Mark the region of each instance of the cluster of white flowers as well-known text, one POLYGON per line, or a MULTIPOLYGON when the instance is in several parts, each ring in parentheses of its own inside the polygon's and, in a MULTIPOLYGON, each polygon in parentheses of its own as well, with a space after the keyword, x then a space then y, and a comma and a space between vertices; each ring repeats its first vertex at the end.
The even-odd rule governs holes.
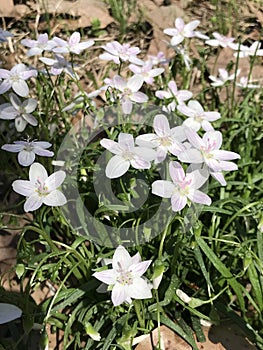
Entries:
MULTIPOLYGON (((174 80, 170 80, 164 87, 160 76, 165 73, 165 66, 169 61, 161 51, 155 56, 149 56, 144 60, 138 57, 141 52, 140 48, 114 41, 100 47, 105 51, 98 57, 102 60, 109 61, 118 66, 118 74, 104 80, 105 85, 85 96, 91 99, 106 91, 110 92, 111 102, 120 103, 124 116, 132 113, 134 103, 145 104, 149 98, 146 93, 140 90, 146 84, 153 88, 155 96, 162 105, 163 114, 154 115, 152 132, 134 137, 130 133, 119 132, 118 142, 105 138, 100 141, 101 145, 115 155, 108 162, 105 170, 107 178, 114 179, 123 175, 132 167, 139 170, 148 169, 164 161, 169 154, 169 177, 164 180, 157 180, 152 183, 152 194, 171 200, 171 207, 174 212, 178 212, 191 203, 211 205, 211 198, 201 190, 210 175, 222 185, 227 185, 222 171, 237 171, 237 165, 230 161, 241 157, 236 153, 220 149, 222 144, 222 134, 214 129, 212 123, 222 117, 218 111, 208 111, 194 98, 191 91, 179 88, 174 80), (170 126, 167 116, 172 111, 185 118, 183 124, 170 126), (129 68, 129 75, 125 78, 120 75, 123 62, 129 68), (157 90, 158 78, 163 88, 157 90), (186 170, 181 163, 190 164, 186 170), (197 133, 202 131, 202 137, 197 133)), ((21 44, 28 48, 27 57, 38 56, 43 68, 38 70, 22 63, 17 64, 10 70, 0 68, 0 94, 4 94, 12 89, 8 96, 9 101, 0 105, 0 119, 13 121, 17 131, 23 133, 28 124, 34 127, 38 125, 38 119, 32 114, 37 110, 38 101, 30 96, 30 91, 27 80, 31 78, 37 78, 39 73, 54 75, 66 74, 75 81, 79 79, 72 62, 67 59, 94 45, 94 40, 81 41, 80 32, 74 32, 66 41, 58 37, 49 38, 47 33, 41 34, 35 39, 22 39, 21 44)), ((66 203, 66 197, 59 189, 66 176, 64 171, 57 171, 49 176, 44 166, 35 161, 36 156, 54 157, 54 153, 48 149, 53 145, 46 141, 31 140, 27 138, 3 145, 1 150, 18 153, 18 163, 24 166, 29 166, 29 180, 14 180, 12 187, 16 192, 26 197, 24 207, 25 211, 35 211, 43 204, 51 206, 60 206, 66 203)), ((153 285, 143 276, 152 260, 142 262, 139 253, 132 257, 123 246, 118 246, 111 261, 112 269, 96 272, 92 275, 109 286, 112 291, 112 300, 114 305, 119 305, 124 302, 130 303, 132 298, 137 299, 151 298, 153 285)), ((193 38, 204 40, 205 44, 213 47, 230 48, 234 50, 234 56, 244 57, 263 56, 263 52, 258 41, 254 42, 250 47, 235 43, 235 39, 213 32, 213 39, 196 30, 200 22, 196 20, 186 24, 182 18, 176 18, 174 27, 165 29, 164 33, 171 37, 169 44, 182 58, 187 70, 191 69, 192 62, 187 44, 193 38)), ((236 85, 243 88, 258 88, 259 84, 254 84, 249 77, 241 77, 238 83, 235 78, 241 73, 239 69, 233 74, 222 68, 218 77, 209 75, 212 87, 220 87, 231 81, 236 81, 236 85)), ((69 111, 78 103, 84 99, 84 94, 77 93, 74 101, 65 107, 62 111, 69 111)), ((0 43, 13 35, 6 31, 0 30, 0 43)))

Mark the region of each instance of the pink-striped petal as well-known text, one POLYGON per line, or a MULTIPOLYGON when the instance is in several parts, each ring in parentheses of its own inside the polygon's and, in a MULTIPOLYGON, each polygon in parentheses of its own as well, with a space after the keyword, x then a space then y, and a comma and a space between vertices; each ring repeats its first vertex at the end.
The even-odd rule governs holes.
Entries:
POLYGON ((185 195, 181 195, 179 192, 175 192, 172 196, 171 198, 172 210, 176 212, 180 211, 186 206, 187 202, 187 197, 185 195))

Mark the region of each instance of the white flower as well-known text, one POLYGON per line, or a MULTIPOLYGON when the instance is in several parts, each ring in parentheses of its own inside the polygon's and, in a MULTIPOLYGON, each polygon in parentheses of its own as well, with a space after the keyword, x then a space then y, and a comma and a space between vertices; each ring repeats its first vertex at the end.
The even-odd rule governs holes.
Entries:
POLYGON ((144 274, 151 263, 151 260, 145 261, 142 262, 139 252, 133 258, 123 246, 118 246, 115 251, 112 262, 112 269, 104 270, 93 274, 94 277, 106 284, 113 287, 111 297, 114 306, 118 306, 124 302, 132 303, 132 299, 146 299, 152 297, 151 288, 151 284, 145 279, 141 277, 144 274))
POLYGON ((26 65, 25 65, 21 63, 14 66, 10 71, 5 69, 0 69, 0 78, 4 80, 0 83, 0 94, 3 94, 11 88, 12 88, 14 92, 20 96, 25 97, 29 94, 29 89, 27 83, 24 81, 32 77, 36 77, 37 75, 37 70, 27 68, 26 65))
POLYGON ((46 65, 51 66, 51 73, 54 75, 59 75, 63 72, 64 72, 69 75, 74 79, 79 79, 78 75, 73 71, 71 63, 66 60, 62 55, 55 55, 55 57, 54 59, 46 57, 41 57, 38 59, 46 65))
POLYGON ((213 128, 211 124, 210 125, 210 121, 214 121, 219 119, 221 117, 220 113, 216 112, 205 112, 202 106, 199 102, 195 100, 190 100, 192 101, 189 101, 187 106, 185 105, 179 105, 177 108, 181 113, 189 117, 189 118, 184 121, 183 125, 197 131, 202 127, 205 131, 213 130, 213 128))
POLYGON ((142 62, 142 61, 136 57, 138 53, 140 53, 141 50, 137 47, 131 47, 130 44, 125 44, 121 45, 118 41, 114 41, 112 42, 107 44, 101 47, 107 52, 100 55, 99 58, 103 60, 108 60, 106 61, 112 60, 114 63, 119 64, 123 61, 128 61, 132 63, 139 64, 143 63, 142 62))
POLYGON ((166 198, 171 198, 172 210, 176 212, 180 211, 186 206, 188 202, 192 202, 201 204, 210 205, 211 204, 211 200, 209 196, 199 190, 198 190, 207 180, 207 172, 200 170, 195 170, 191 172, 185 174, 184 170, 179 162, 174 161, 169 163, 169 171, 172 181, 162 180, 158 180, 152 183, 152 193, 161 197, 166 198))
POLYGON ((0 324, 8 323, 9 322, 21 317, 22 313, 22 310, 16 306, 12 304, 6 303, 0 303, 0 324))
POLYGON ((184 146, 181 142, 186 139, 183 126, 178 126, 170 129, 169 123, 165 115, 161 114, 157 114, 154 119, 153 125, 155 133, 151 133, 138 136, 136 139, 136 143, 140 146, 148 147, 152 148, 156 148, 157 154, 155 160, 156 164, 161 162, 165 159, 168 152, 174 155, 177 155, 184 150, 184 146))
POLYGON ((143 103, 148 101, 148 99, 147 95, 143 93, 138 91, 141 87, 143 83, 144 80, 142 76, 136 75, 130 78, 126 81, 121 77, 118 75, 114 76, 114 77, 112 81, 112 85, 111 86, 118 90, 117 96, 120 98, 123 113, 126 114, 130 114, 132 110, 132 106, 133 102, 139 103, 143 103))
POLYGON ((141 76, 146 83, 151 85, 154 81, 154 77, 158 76, 164 72, 164 68, 158 68, 152 69, 152 63, 149 61, 142 65, 144 66, 139 66, 132 64, 129 65, 130 70, 135 74, 141 76))
POLYGON ((239 56, 239 58, 241 58, 251 56, 263 56, 263 49, 259 48, 261 47, 261 43, 259 41, 255 41, 250 47, 243 45, 235 44, 233 47, 233 49, 238 50, 238 52, 235 52, 234 55, 235 57, 239 56))
POLYGON ((37 38, 37 40, 25 39, 21 40, 21 44, 25 46, 30 48, 27 53, 27 56, 33 56, 42 54, 43 51, 51 51, 56 45, 56 44, 53 40, 49 40, 48 38, 48 34, 46 33, 42 34, 40 34, 37 38))
POLYGON ((15 180, 12 185, 14 191, 22 195, 27 197, 24 207, 25 212, 33 211, 39 208, 43 204, 50 206, 59 206, 64 205, 67 201, 64 195, 61 191, 57 189, 63 182, 65 178, 66 174, 64 171, 57 171, 49 176, 48 175, 46 169, 39 163, 34 163, 30 166, 29 173, 29 180, 15 180))
POLYGON ((11 93, 9 96, 11 104, 7 103, 0 105, 0 119, 11 120, 15 119, 15 126, 17 131, 20 132, 24 131, 25 128, 28 123, 33 126, 36 126, 38 123, 34 116, 31 114, 35 109, 37 105, 37 100, 30 98, 22 102, 15 94, 11 93))
POLYGON ((8 31, 6 31, 0 28, 0 42, 4 42, 7 41, 6 38, 11 37, 14 35, 8 31))
POLYGON ((220 34, 217 32, 213 32, 212 35, 213 35, 215 39, 210 39, 205 41, 205 43, 211 46, 217 47, 220 46, 224 48, 226 47, 230 47, 233 48, 233 43, 235 39, 236 38, 228 37, 224 36, 220 34))
POLYGON ((187 90, 178 90, 177 87, 176 82, 172 80, 172 81, 169 82, 168 85, 169 90, 165 91, 160 90, 156 91, 155 96, 161 99, 165 99, 176 98, 178 104, 181 104, 188 100, 193 96, 192 92, 191 92, 187 90))
MULTIPOLYGON (((212 86, 217 87, 222 86, 228 81, 234 80, 235 78, 235 73, 231 75, 229 75, 229 74, 225 69, 221 68, 220 70, 219 68, 219 77, 216 77, 211 75, 210 74, 209 79, 213 81, 213 83, 211 83, 212 86)), ((236 73, 236 76, 238 76, 240 72, 240 69, 238 69, 236 73)))
POLYGON ((115 154, 109 161, 106 167, 106 176, 109 178, 117 178, 121 176, 127 172, 130 166, 131 166, 137 169, 149 169, 151 166, 151 160, 155 159, 156 153, 154 150, 144 147, 136 147, 134 144, 134 140, 132 135, 124 133, 120 133, 118 137, 118 143, 112 140, 106 139, 105 138, 100 141, 100 144, 105 148, 111 152, 115 154))
POLYGON ((194 30, 199 24, 201 22, 197 20, 189 22, 188 24, 185 24, 182 18, 177 18, 175 21, 175 28, 170 28, 164 29, 164 33, 170 36, 172 36, 171 43, 172 46, 175 46, 181 43, 185 38, 189 38, 197 36, 194 30))
POLYGON ((55 47, 52 51, 56 53, 72 53, 79 54, 84 50, 94 45, 94 40, 90 40, 82 42, 80 42, 80 33, 78 32, 74 32, 67 41, 57 37, 54 37, 53 40, 56 43, 57 47, 55 47))
POLYGON ((3 150, 16 153, 18 152, 18 162, 23 166, 27 166, 31 165, 34 161, 35 159, 35 155, 50 157, 54 156, 53 152, 46 149, 52 146, 50 143, 42 141, 14 141, 14 144, 6 144, 1 147, 3 150))
POLYGON ((239 82, 236 82, 236 86, 246 89, 247 88, 251 89, 256 88, 260 88, 260 85, 256 84, 252 84, 254 83, 250 80, 248 80, 248 77, 240 77, 240 78, 239 82))
POLYGON ((234 152, 222 150, 220 150, 222 143, 222 136, 221 132, 217 131, 209 131, 204 134, 202 139, 194 130, 189 128, 185 130, 186 135, 189 141, 193 148, 189 148, 178 155, 178 159, 182 162, 196 164, 201 164, 205 163, 209 169, 212 176, 224 186, 226 182, 222 173, 222 171, 231 171, 239 169, 236 164, 227 160, 239 159, 240 155, 234 152))

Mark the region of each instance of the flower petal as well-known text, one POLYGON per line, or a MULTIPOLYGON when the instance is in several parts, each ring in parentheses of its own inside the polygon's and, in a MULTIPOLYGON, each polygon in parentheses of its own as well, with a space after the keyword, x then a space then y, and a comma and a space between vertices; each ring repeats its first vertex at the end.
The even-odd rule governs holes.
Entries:
POLYGON ((231 151, 219 150, 215 150, 214 149, 213 154, 216 159, 223 160, 227 160, 240 159, 240 155, 236 153, 231 151))
POLYGON ((105 270, 98 272, 93 273, 92 275, 100 281, 108 285, 111 285, 116 283, 116 273, 114 269, 107 269, 109 270, 105 270))
POLYGON ((18 193, 24 196, 31 196, 34 192, 35 194, 35 188, 33 183, 27 180, 15 180, 12 185, 13 190, 18 193))
POLYGON ((126 160, 122 157, 118 155, 114 155, 109 161, 106 167, 105 173, 106 171, 106 176, 111 179, 120 177, 121 176, 127 172, 130 166, 130 161, 126 160))
POLYGON ((172 196, 171 198, 172 210, 176 212, 177 212, 181 210, 186 206, 187 202, 187 197, 185 195, 181 195, 179 192, 175 192, 172 196))
POLYGON ((123 270, 127 270, 130 265, 132 265, 133 261, 128 251, 123 246, 119 245, 116 249, 113 256, 112 266, 115 271, 120 269, 120 266, 123 270))
POLYGON ((48 175, 46 170, 43 165, 42 165, 39 163, 33 163, 30 167, 29 174, 29 178, 31 182, 36 183, 39 178, 43 183, 48 177, 48 175))
POLYGON ((67 203, 67 200, 65 196, 61 191, 57 190, 54 190, 47 195, 43 197, 43 203, 49 206, 61 206, 67 203))
POLYGON ((127 133, 123 133, 121 132, 118 137, 118 142, 121 148, 121 149, 126 150, 132 151, 134 148, 134 139, 132 135, 127 133))
POLYGON ((191 148, 192 149, 188 149, 182 152, 178 155, 178 158, 181 162, 198 164, 199 163, 203 163, 204 161, 204 159, 201 152, 199 150, 191 148))
POLYGON ((35 153, 31 151, 22 150, 18 155, 18 162, 23 166, 28 166, 32 164, 34 162, 35 158, 35 153))
POLYGON ((45 185, 47 186, 48 190, 48 191, 52 191, 58 188, 63 182, 65 180, 66 174, 64 171, 60 170, 59 170, 50 175, 45 181, 45 185))
POLYGON ((139 91, 140 92, 132 92, 134 93, 130 95, 130 100, 134 102, 141 103, 147 102, 148 100, 148 96, 145 94, 139 91))
POLYGON ((175 188, 174 184, 170 181, 162 180, 157 180, 152 183, 152 193, 159 196, 163 198, 170 198, 172 195, 175 188))
POLYGON ((20 152, 22 149, 23 151, 24 145, 22 144, 6 144, 2 146, 1 149, 6 151, 13 152, 13 153, 20 152))
POLYGON ((21 116, 19 116, 15 118, 15 127, 18 132, 23 132, 27 124, 27 121, 21 116))
POLYGON ((151 163, 150 162, 146 160, 141 157, 135 157, 135 158, 130 160, 131 166, 136 169, 149 169, 151 167, 151 163))
POLYGON ((170 128, 168 120, 165 115, 161 114, 159 114, 155 116, 153 124, 154 129, 156 133, 159 137, 168 136, 170 136, 170 128))
POLYGON ((169 172, 172 179, 175 184, 179 183, 184 181, 185 177, 185 173, 183 168, 179 162, 173 161, 169 163, 169 172))
POLYGON ((141 87, 144 81, 144 80, 143 76, 139 75, 135 74, 137 75, 135 75, 128 79, 127 84, 127 88, 128 88, 133 92, 137 92, 141 87))
POLYGON ((133 282, 133 284, 129 285, 129 287, 128 292, 130 297, 136 299, 147 299, 152 297, 151 288, 150 286, 145 279, 141 278, 135 278, 133 282))
POLYGON ((187 195, 189 199, 193 202, 201 204, 210 205, 211 205, 211 198, 206 194, 198 190, 192 189, 190 189, 188 195, 187 195))
POLYGON ((17 82, 13 82, 12 87, 12 88, 16 93, 17 94, 20 96, 24 97, 28 96, 29 92, 29 89, 27 84, 24 80, 20 80, 17 82))
POLYGON ((137 277, 141 277, 146 271, 150 265, 152 261, 153 260, 149 260, 145 261, 137 263, 133 263, 128 269, 128 271, 132 272, 132 275, 137 277))
POLYGON ((101 145, 108 150, 113 153, 116 154, 120 155, 122 152, 122 150, 120 146, 117 142, 114 141, 109 139, 103 138, 100 142, 101 145))
POLYGON ((121 103, 122 110, 124 114, 129 114, 133 111, 132 110, 133 105, 130 99, 126 98, 122 98, 121 103))
POLYGON ((118 283, 116 283, 113 288, 112 291, 111 298, 114 305, 115 306, 117 306, 123 303, 127 299, 128 295, 126 291, 126 287, 118 283))
POLYGON ((42 197, 41 197, 36 193, 32 195, 30 195, 27 199, 24 205, 24 208, 25 212, 33 211, 38 209, 43 204, 42 197))

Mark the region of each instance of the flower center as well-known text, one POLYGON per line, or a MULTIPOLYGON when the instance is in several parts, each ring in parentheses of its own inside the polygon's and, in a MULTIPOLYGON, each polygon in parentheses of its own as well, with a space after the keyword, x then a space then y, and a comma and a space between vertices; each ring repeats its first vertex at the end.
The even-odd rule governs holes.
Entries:
POLYGON ((49 192, 48 188, 45 184, 45 182, 44 182, 39 178, 38 178, 35 184, 36 187, 35 190, 37 192, 39 196, 45 196, 49 194, 49 192))
POLYGON ((124 151, 122 155, 122 157, 126 160, 130 160, 134 159, 134 154, 132 152, 128 151, 124 151))
POLYGON ((24 146, 24 151, 31 152, 33 150, 33 146, 30 144, 28 144, 24 146))
POLYGON ((19 82, 20 80, 20 78, 18 74, 16 72, 15 74, 11 76, 12 83, 13 82, 19 82))
POLYGON ((125 88, 122 95, 123 95, 124 99, 125 97, 128 98, 126 97, 130 98, 129 97, 132 93, 132 92, 129 88, 125 88))
POLYGON ((172 141, 171 137, 167 136, 162 136, 164 137, 160 137, 160 142, 161 146, 168 147, 172 145, 172 141))
POLYGON ((123 285, 130 285, 134 282, 133 281, 132 273, 128 271, 121 271, 119 275, 116 279, 117 282, 123 285))

